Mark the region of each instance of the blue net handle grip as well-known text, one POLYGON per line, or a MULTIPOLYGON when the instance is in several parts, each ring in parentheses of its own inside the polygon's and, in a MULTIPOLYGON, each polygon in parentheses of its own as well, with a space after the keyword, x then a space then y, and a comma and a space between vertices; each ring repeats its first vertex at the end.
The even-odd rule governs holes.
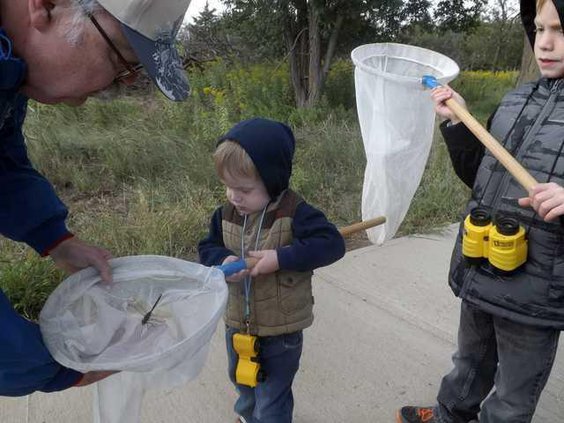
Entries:
POLYGON ((424 75, 421 81, 425 88, 432 89, 441 86, 441 85, 434 76, 430 75, 424 75))
POLYGON ((229 276, 239 272, 239 271, 247 269, 247 264, 245 260, 241 259, 234 262, 229 263, 218 266, 216 267, 223 272, 225 276, 229 276))

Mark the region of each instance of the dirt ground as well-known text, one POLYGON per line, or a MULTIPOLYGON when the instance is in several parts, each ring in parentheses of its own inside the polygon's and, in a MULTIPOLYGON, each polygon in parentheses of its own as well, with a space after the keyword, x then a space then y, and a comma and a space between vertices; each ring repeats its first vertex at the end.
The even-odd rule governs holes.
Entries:
POLYGON ((346 251, 350 251, 372 245, 368 239, 365 231, 361 231, 361 232, 351 235, 345 238, 346 244, 346 251))

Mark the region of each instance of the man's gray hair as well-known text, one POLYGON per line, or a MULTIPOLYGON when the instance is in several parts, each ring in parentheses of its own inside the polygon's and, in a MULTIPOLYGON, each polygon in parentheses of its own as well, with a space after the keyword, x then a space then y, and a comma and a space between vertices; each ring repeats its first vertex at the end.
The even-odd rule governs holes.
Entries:
POLYGON ((66 28, 65 35, 67 39, 71 44, 76 45, 80 43, 85 24, 88 19, 88 15, 93 13, 101 9, 101 7, 96 0, 71 0, 70 6, 74 11, 74 15, 71 24, 66 28))
MULTIPOLYGON (((103 9, 96 0, 70 0, 70 7, 72 7, 74 12, 71 24, 67 27, 65 35, 67 39, 71 44, 76 45, 80 44, 84 30, 86 24, 92 25, 89 21, 89 15, 97 12, 103 9)), ((92 96, 102 100, 108 101, 117 97, 122 91, 120 84, 114 81, 110 86, 92 96)))

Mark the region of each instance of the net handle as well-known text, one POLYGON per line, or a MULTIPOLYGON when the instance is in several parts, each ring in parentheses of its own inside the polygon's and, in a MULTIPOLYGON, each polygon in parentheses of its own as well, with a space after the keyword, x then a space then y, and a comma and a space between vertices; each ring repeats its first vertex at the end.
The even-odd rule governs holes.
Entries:
MULTIPOLYGON (((499 143, 465 108, 453 99, 451 98, 444 102, 449 108, 465 125, 492 154, 519 183, 529 193, 534 186, 538 183, 528 171, 499 143)), ((441 86, 433 76, 424 75, 421 82, 424 86, 431 89, 441 86)))

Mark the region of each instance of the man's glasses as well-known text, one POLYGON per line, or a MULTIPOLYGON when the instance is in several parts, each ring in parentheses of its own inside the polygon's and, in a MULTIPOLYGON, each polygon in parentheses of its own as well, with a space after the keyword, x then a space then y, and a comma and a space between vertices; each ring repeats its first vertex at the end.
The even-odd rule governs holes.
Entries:
POLYGON ((107 43, 111 49, 115 52, 120 62, 125 68, 125 70, 121 72, 116 76, 115 81, 119 82, 129 78, 134 75, 138 74, 142 70, 143 66, 142 64, 133 65, 128 62, 120 52, 103 29, 99 23, 94 17, 91 13, 87 13, 90 20, 107 43))

